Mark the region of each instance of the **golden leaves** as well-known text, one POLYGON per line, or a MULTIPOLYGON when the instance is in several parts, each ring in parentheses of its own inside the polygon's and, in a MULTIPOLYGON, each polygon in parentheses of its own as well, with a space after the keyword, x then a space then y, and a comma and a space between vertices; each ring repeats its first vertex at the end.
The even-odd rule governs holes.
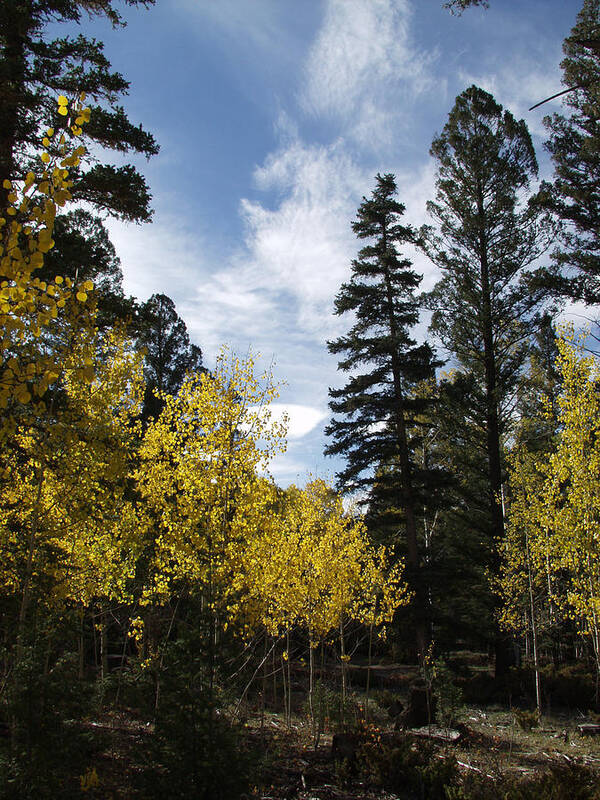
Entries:
MULTIPOLYGON (((8 190, 7 205, 0 219, 2 234, 0 241, 0 268, 4 279, 0 287, 0 327, 4 334, 0 341, 0 357, 9 351, 17 355, 17 363, 0 370, 0 408, 7 409, 14 402, 21 404, 30 402, 33 396, 41 397, 48 385, 43 376, 59 367, 48 348, 35 343, 44 339, 45 331, 55 329, 62 315, 73 316, 67 309, 72 298, 84 304, 91 289, 90 281, 74 292, 69 281, 57 280, 52 284, 41 283, 32 274, 43 266, 44 256, 55 245, 52 236, 57 207, 64 205, 70 198, 68 172, 63 161, 73 166, 86 149, 80 146, 69 152, 67 139, 62 135, 58 144, 53 143, 54 129, 49 127, 42 138, 42 171, 38 177, 30 170, 22 182, 4 181, 4 188, 8 190), (24 361, 35 364, 34 372, 25 376, 21 365, 24 361)), ((71 110, 85 122, 89 117, 89 109, 83 109, 82 98, 71 103, 71 110)), ((63 116, 69 113, 68 99, 61 95, 58 99, 58 111, 63 116)))
MULTIPOLYGON (((559 613, 575 620, 598 640, 598 606, 600 598, 600 440, 600 370, 595 359, 584 354, 581 340, 576 340, 572 328, 559 329, 557 366, 562 376, 562 389, 558 399, 557 436, 551 453, 531 453, 521 445, 511 453, 510 468, 511 502, 507 537, 503 547, 503 571, 498 585, 505 602, 503 618, 505 626, 513 628, 522 628, 524 616, 539 615, 538 624, 559 613)), ((545 413, 551 419, 553 411, 549 401, 545 413)))
POLYGON ((311 482, 303 489, 292 486, 278 498, 275 487, 270 488, 271 495, 261 513, 263 524, 259 533, 248 542, 243 568, 235 578, 248 606, 258 615, 253 624, 262 623, 275 636, 298 625, 308 631, 314 643, 337 630, 342 619, 346 617, 377 625, 390 620, 396 608, 408 601, 406 587, 401 577, 402 563, 393 564, 384 548, 374 548, 369 541, 365 527, 361 520, 345 512, 342 500, 325 481, 318 479, 311 482))

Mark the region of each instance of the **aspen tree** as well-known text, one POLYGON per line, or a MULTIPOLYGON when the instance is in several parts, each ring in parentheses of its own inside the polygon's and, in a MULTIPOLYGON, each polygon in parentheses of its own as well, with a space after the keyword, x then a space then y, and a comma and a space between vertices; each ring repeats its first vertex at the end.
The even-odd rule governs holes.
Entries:
POLYGON ((542 597, 547 607, 546 616, 556 609, 577 625, 581 633, 590 639, 597 664, 600 663, 600 541, 598 533, 600 520, 600 492, 597 485, 600 472, 600 396, 598 390, 600 371, 593 357, 584 355, 571 330, 567 329, 559 340, 557 365, 563 380, 562 392, 557 399, 558 434, 556 447, 550 456, 530 454, 526 459, 518 453, 512 459, 511 474, 514 498, 511 509, 509 535, 503 550, 503 572, 500 586, 505 600, 504 621, 507 626, 517 628, 521 610, 528 602, 531 624, 537 625, 534 597, 542 597))

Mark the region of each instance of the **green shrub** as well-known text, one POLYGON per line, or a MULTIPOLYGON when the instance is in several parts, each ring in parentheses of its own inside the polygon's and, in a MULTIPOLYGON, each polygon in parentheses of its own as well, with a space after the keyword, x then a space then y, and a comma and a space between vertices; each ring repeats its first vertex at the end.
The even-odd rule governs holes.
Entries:
POLYGON ((513 713, 516 721, 520 729, 525 731, 529 731, 533 728, 539 726, 540 719, 537 709, 533 710, 527 710, 513 709, 513 713))
POLYGON ((436 721, 440 727, 448 728, 457 724, 460 720, 460 716, 463 705, 463 693, 461 689, 455 682, 453 674, 446 664, 440 659, 435 662, 433 681, 433 692, 436 721))
POLYGON ((402 736, 383 737, 374 732, 358 750, 358 767, 363 779, 379 788, 403 796, 408 792, 417 797, 432 800, 446 800, 447 789, 458 786, 459 774, 457 763, 453 756, 437 758, 435 746, 429 742, 402 736))
POLYGON ((221 694, 214 686, 211 690, 201 643, 188 639, 171 643, 165 655, 164 664, 151 758, 143 780, 146 797, 204 800, 238 800, 239 796, 248 789, 251 766, 253 759, 239 728, 223 711, 225 703, 221 694))
MULTIPOLYGON (((343 699, 342 693, 335 689, 329 688, 326 684, 318 682, 313 691, 312 703, 314 714, 314 720, 318 733, 356 730, 364 718, 364 710, 354 695, 347 694, 343 699)), ((308 698, 304 704, 304 713, 310 720, 310 708, 308 698)))
POLYGON ((465 775, 459 786, 450 786, 447 791, 447 800, 522 800, 600 800, 600 790, 597 786, 596 773, 589 768, 576 762, 561 766, 556 766, 541 775, 525 778, 506 775, 499 779, 494 779, 472 773, 465 775))
POLYGON ((547 699, 553 707, 560 707, 583 710, 595 707, 595 694, 596 688, 593 670, 585 663, 563 665, 558 670, 551 666, 544 667, 541 671, 541 679, 543 692, 547 699))
POLYGON ((46 658, 34 646, 23 646, 19 661, 12 674, 2 715, 10 723, 10 735, 0 760, 0 798, 18 799, 56 797, 79 797, 79 777, 93 761, 95 753, 102 743, 97 731, 93 732, 81 725, 81 720, 89 706, 89 693, 86 686, 78 680, 78 662, 76 654, 66 654, 52 666, 48 666, 46 658))

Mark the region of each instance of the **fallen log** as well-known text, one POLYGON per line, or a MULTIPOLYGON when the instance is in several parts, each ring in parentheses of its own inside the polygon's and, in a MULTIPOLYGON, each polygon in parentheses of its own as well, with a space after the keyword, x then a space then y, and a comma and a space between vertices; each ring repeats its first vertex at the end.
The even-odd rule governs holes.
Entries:
POLYGON ((577 726, 581 736, 591 736, 600 734, 600 724, 589 723, 585 723, 577 726))
POLYGON ((419 728, 412 728, 407 730, 408 734, 424 738, 427 738, 441 741, 451 743, 458 741, 462 735, 460 731, 452 729, 441 728, 434 726, 426 726, 419 728))

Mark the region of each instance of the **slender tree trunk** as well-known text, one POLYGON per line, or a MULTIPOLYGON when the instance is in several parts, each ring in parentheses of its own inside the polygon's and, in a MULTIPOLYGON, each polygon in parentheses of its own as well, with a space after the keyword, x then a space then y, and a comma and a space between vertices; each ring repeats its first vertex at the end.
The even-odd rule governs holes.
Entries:
POLYGON ((530 605, 531 626, 532 634, 533 659, 535 674, 536 702, 539 717, 542 713, 541 684, 537 633, 537 626, 535 613, 531 564, 529 544, 528 536, 526 534, 526 550, 528 573, 528 582, 530 605))
POLYGON ((267 684, 267 653, 268 655, 267 646, 267 634, 265 630, 263 656, 263 660, 261 702, 261 731, 264 726, 265 704, 267 684))
MULTIPOLYGON (((487 450, 492 547, 494 554, 491 573, 497 574, 500 560, 498 548, 504 537, 504 519, 502 505, 502 473, 501 446, 496 356, 494 341, 494 325, 488 257, 488 246, 486 227, 487 222, 482 189, 479 185, 477 192, 478 213, 480 229, 479 233, 481 296, 482 303, 481 314, 481 331, 484 348, 487 450)), ((507 676, 509 667, 515 664, 511 637, 500 630, 497 621, 495 627, 495 676, 498 680, 507 676)))
MULTIPOLYGON (((419 661, 421 664, 428 647, 428 627, 427 622, 429 615, 426 593, 422 584, 420 563, 418 549, 416 501, 412 478, 408 440, 405 418, 404 395, 402 387, 400 366, 396 345, 398 333, 394 310, 394 298, 393 289, 389 274, 386 269, 385 278, 388 312, 388 325, 392 342, 391 359, 394 395, 394 419, 398 459, 400 468, 400 488, 401 506, 404 512, 405 520, 407 553, 406 562, 410 587, 414 593, 416 643, 419 661)), ((383 247, 387 250, 387 233, 384 227, 383 234, 383 247)))
POLYGON ((108 677, 108 652, 106 612, 102 607, 100 614, 100 652, 101 674, 102 681, 108 677))
MULTIPOLYGON (((283 653, 281 654, 282 676, 283 693, 284 709, 284 714, 287 726, 289 726, 288 705, 288 690, 286 676, 286 668, 285 659, 283 653)), ((288 655, 288 662, 289 660, 289 653, 288 655)))
POLYGON ((309 710, 313 733, 313 741, 316 748, 317 740, 315 719, 316 721, 314 705, 314 652, 312 638, 312 631, 309 631, 309 710))
POLYGON ((340 645, 341 667, 342 698, 342 722, 343 720, 343 711, 346 699, 347 688, 346 671, 346 657, 344 631, 343 614, 340 619, 340 645))
POLYGON ((368 721, 369 715, 370 689, 370 684, 372 661, 373 624, 372 621, 369 627, 368 665, 367 670, 366 691, 365 714, 365 720, 368 721))
POLYGON ((288 657, 287 660, 287 683, 288 687, 287 692, 288 692, 287 699, 288 704, 287 711, 288 725, 291 721, 291 664, 290 641, 289 628, 286 631, 286 645, 288 657))
POLYGON ((85 646, 84 631, 85 609, 81 608, 79 616, 78 648, 78 674, 79 680, 83 680, 85 672, 85 646))
POLYGON ((21 659, 23 651, 23 642, 25 631, 25 626, 31 598, 31 584, 33 576, 38 530, 39 531, 41 498, 44 478, 44 471, 40 465, 37 478, 36 497, 29 532, 28 541, 27 558, 20 605, 17 629, 17 664, 21 659))

